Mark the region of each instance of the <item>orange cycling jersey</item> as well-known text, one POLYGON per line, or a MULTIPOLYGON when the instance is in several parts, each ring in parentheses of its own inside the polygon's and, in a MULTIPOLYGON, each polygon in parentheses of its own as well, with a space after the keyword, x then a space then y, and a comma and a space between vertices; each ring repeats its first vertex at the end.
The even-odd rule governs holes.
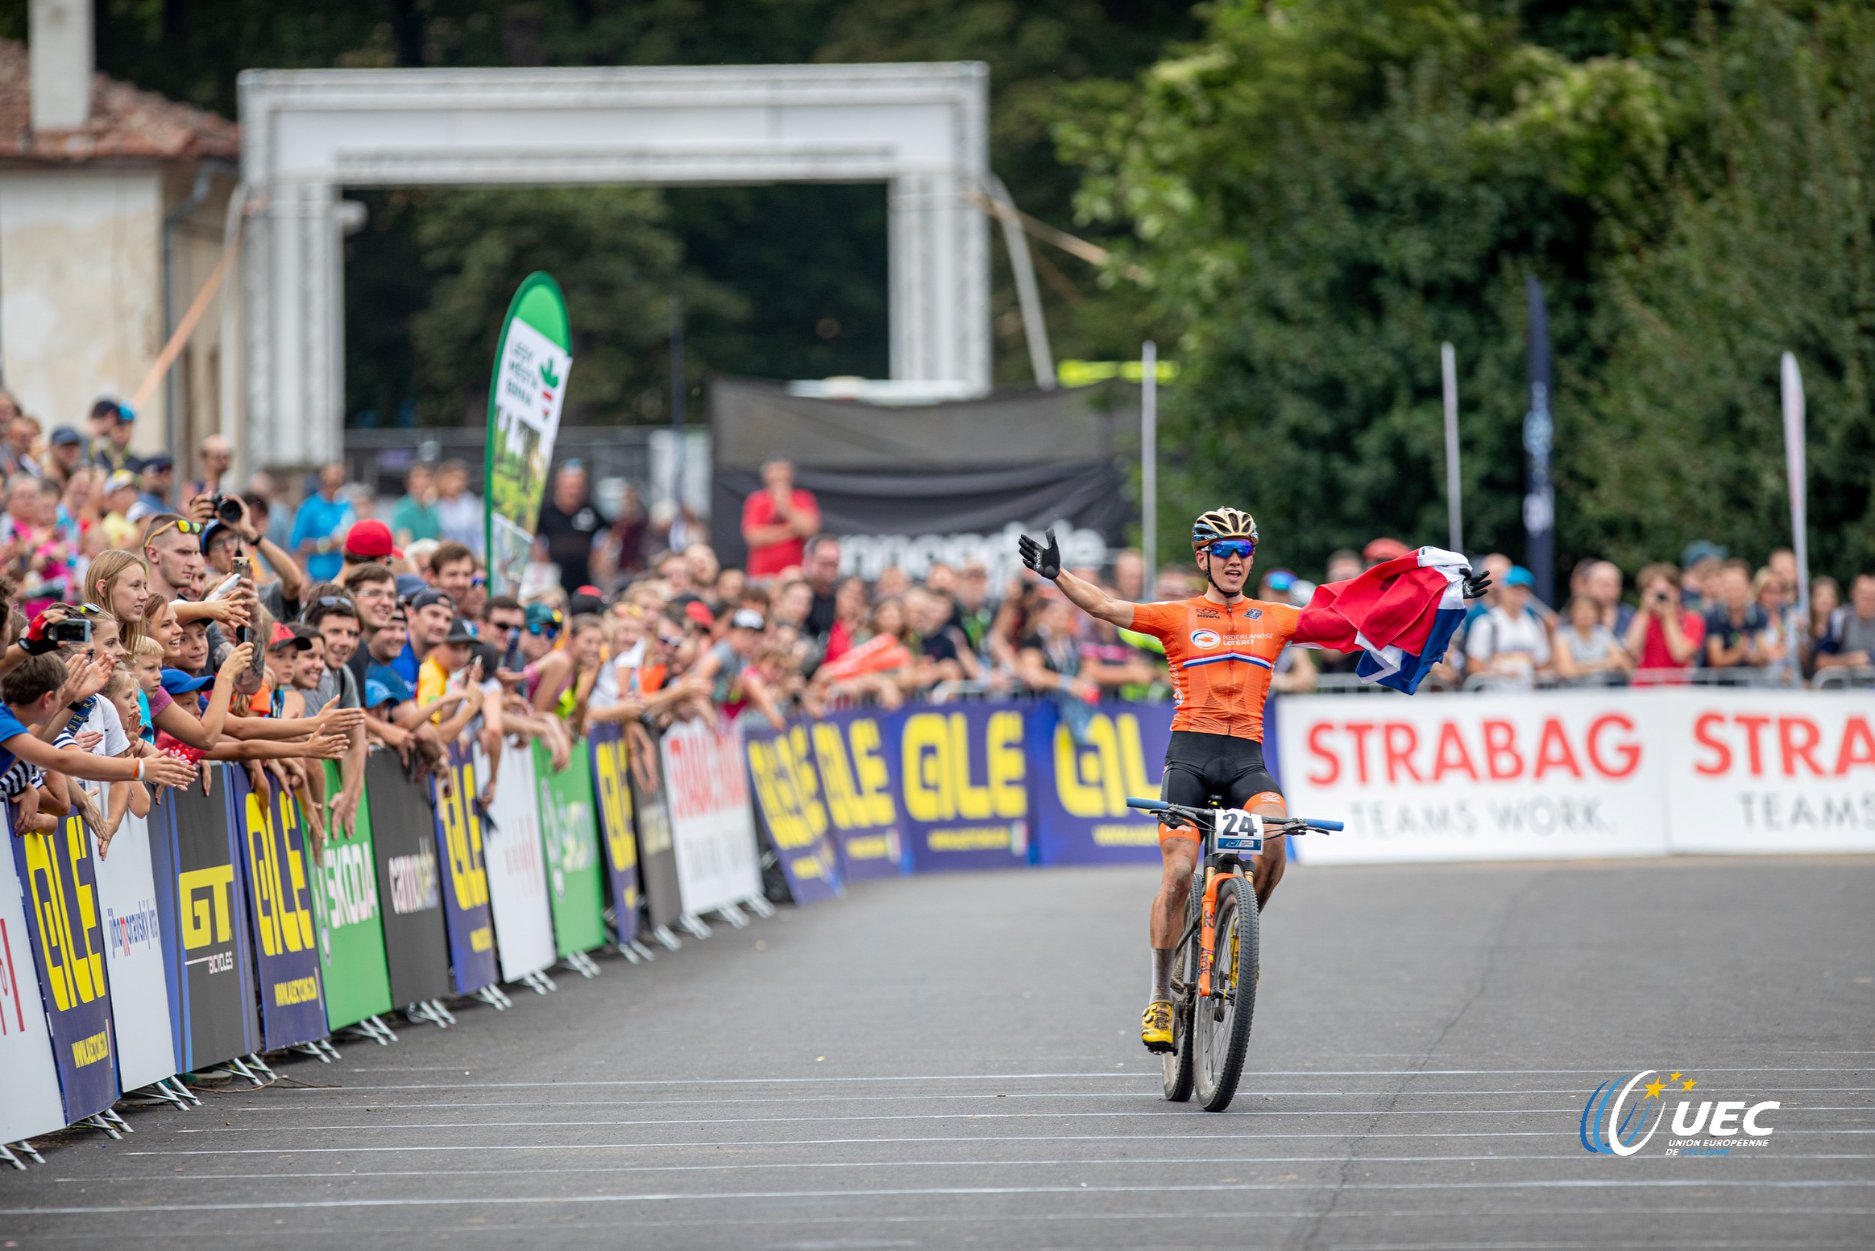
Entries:
POLYGON ((1176 708, 1170 729, 1262 740, 1264 706, 1278 656, 1295 634, 1300 611, 1291 605, 1244 599, 1229 607, 1199 596, 1187 600, 1136 605, 1131 629, 1161 639, 1168 660, 1176 708))

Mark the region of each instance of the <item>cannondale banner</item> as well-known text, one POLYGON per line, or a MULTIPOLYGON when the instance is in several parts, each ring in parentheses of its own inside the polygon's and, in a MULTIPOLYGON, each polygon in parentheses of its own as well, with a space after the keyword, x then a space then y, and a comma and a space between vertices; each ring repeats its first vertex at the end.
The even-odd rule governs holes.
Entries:
POLYGON ((1126 462, 1137 457, 1138 389, 1121 383, 1050 391, 1011 388, 981 400, 894 407, 791 396, 780 385, 720 378, 711 384, 713 542, 725 563, 743 564, 747 553, 739 525, 746 497, 761 488, 760 466, 781 455, 796 463, 796 484, 816 495, 823 532, 842 537, 844 571, 872 579, 891 566, 920 579, 934 562, 982 561, 998 586, 1017 571, 1015 536, 1025 528, 1054 527, 1067 566, 1100 565, 1124 542, 1124 526, 1137 515, 1127 489, 1126 462))

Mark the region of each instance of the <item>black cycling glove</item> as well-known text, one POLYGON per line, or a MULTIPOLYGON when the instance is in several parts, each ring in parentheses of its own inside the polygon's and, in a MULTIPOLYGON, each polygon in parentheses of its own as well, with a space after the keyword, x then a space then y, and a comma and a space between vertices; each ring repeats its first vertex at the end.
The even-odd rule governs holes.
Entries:
POLYGON ((1481 570, 1475 573, 1467 568, 1464 580, 1464 599, 1476 599, 1486 595, 1492 584, 1492 575, 1489 570, 1481 570))
POLYGON ((1050 529, 1045 532, 1046 541, 1045 545, 1025 535, 1019 536, 1018 549, 1022 560, 1026 567, 1046 579, 1055 581, 1061 570, 1061 558, 1054 531, 1050 529))

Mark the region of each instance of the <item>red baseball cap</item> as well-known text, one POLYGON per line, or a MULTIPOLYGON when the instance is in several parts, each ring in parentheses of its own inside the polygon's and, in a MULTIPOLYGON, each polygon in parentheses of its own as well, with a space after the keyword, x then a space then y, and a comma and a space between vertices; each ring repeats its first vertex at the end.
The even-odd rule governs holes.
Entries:
POLYGON ((685 605, 685 614, 689 619, 706 628, 714 627, 715 619, 714 615, 706 603, 699 599, 694 599, 685 605))
POLYGON ((1407 554, 1413 550, 1397 539, 1388 537, 1380 537, 1369 542, 1363 550, 1362 555, 1365 561, 1371 563, 1394 559, 1407 554))
POLYGON ((343 546, 343 555, 363 559, 384 559, 390 557, 402 558, 403 552, 394 546, 390 529, 382 520, 367 519, 355 523, 347 533, 343 546))

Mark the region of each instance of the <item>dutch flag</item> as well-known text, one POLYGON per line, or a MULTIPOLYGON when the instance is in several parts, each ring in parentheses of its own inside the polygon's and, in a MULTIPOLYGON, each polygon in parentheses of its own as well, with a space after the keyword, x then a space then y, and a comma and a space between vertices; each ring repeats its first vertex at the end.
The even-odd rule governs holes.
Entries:
POLYGON ((1384 562, 1347 581, 1320 585, 1301 614, 1292 642, 1362 653, 1356 672, 1362 679, 1412 694, 1430 668, 1443 657, 1451 638, 1467 614, 1462 588, 1469 561, 1454 552, 1423 546, 1416 551, 1384 562))

